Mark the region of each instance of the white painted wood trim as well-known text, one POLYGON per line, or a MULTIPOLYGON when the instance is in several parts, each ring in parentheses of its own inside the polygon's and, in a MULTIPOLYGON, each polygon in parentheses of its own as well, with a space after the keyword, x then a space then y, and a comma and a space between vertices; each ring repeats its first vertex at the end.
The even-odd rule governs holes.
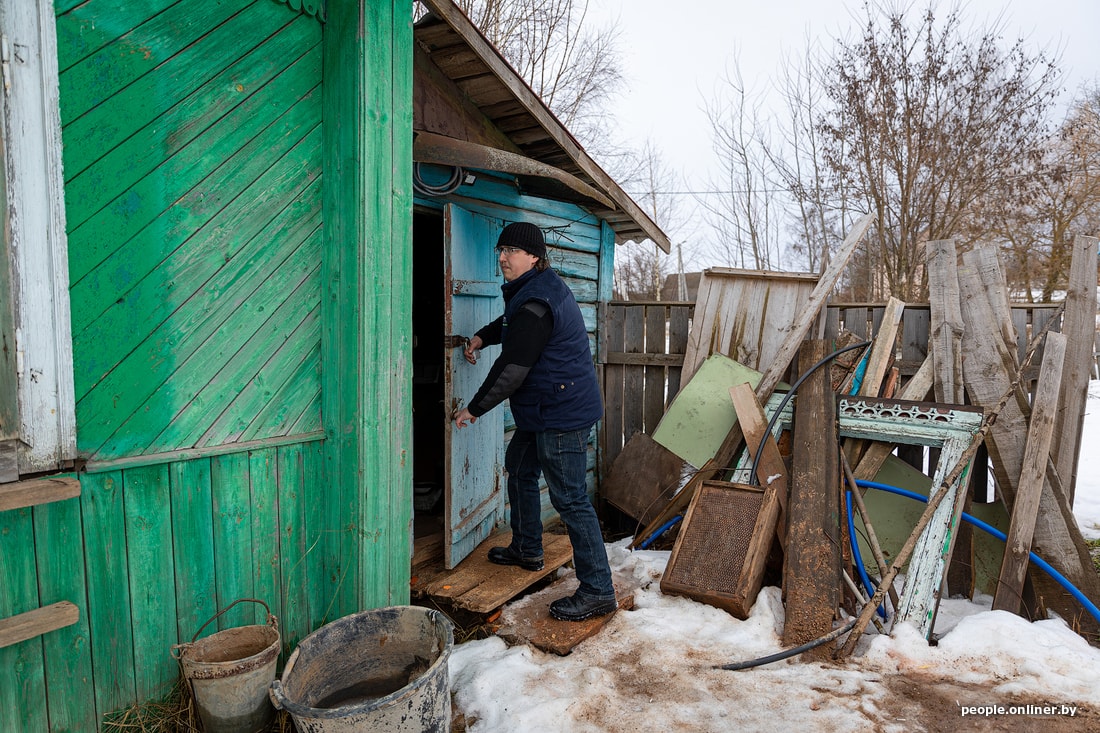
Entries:
POLYGON ((0 0, 0 23, 6 50, 3 80, 3 133, 6 150, 6 176, 15 298, 15 321, 18 358, 21 440, 19 463, 20 473, 56 470, 76 455, 75 399, 73 369, 58 80, 56 27, 52 0, 0 0))

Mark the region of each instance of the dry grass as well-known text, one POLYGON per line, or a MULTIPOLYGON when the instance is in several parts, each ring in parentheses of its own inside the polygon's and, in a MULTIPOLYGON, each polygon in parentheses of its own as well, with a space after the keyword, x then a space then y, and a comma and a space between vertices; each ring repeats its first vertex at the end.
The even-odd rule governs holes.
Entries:
MULTIPOLYGON (((194 706, 189 686, 179 680, 170 693, 160 700, 148 701, 105 716, 102 726, 103 733, 198 733, 202 731, 198 714, 194 706)), ((277 711, 276 717, 266 733, 294 733, 295 729, 287 711, 277 711)))

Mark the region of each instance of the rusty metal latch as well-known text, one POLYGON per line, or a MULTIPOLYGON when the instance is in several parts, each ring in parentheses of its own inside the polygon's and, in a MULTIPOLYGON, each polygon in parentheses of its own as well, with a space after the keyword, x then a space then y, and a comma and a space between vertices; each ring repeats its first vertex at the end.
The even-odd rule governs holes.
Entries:
POLYGON ((457 348, 464 348, 469 345, 470 340, 468 337, 457 335, 449 335, 445 337, 445 346, 452 349, 457 348))

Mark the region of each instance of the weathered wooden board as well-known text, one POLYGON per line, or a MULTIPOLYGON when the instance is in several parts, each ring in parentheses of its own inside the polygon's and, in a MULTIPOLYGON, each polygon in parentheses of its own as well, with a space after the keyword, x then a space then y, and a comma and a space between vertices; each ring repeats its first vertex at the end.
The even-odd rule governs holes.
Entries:
POLYGON ((507 606, 501 616, 500 624, 495 633, 511 645, 528 644, 543 651, 563 656, 567 655, 581 642, 595 635, 611 622, 618 612, 633 610, 634 604, 634 591, 641 585, 635 577, 613 572, 613 581, 620 610, 614 613, 577 622, 561 621, 550 616, 548 608, 552 601, 572 594, 579 585, 574 573, 567 575, 548 587, 507 606))
POLYGON ((54 502, 80 496, 80 481, 72 476, 52 476, 50 477, 0 484, 0 511, 4 511, 54 502))
POLYGON ((684 461, 644 433, 635 433, 625 445, 601 485, 602 498, 645 526, 673 495, 680 485, 684 461))
MULTIPOLYGON (((839 470, 836 396, 830 388, 827 371, 819 370, 802 382, 795 410, 792 463, 788 509, 788 540, 784 557, 784 574, 786 590, 786 613, 782 638, 784 647, 797 646, 825 635, 830 631, 838 602, 841 576, 840 537, 839 470)), ((814 364, 827 354, 826 342, 813 339, 804 350, 805 364, 814 364)), ((820 647, 811 655, 819 658, 829 653, 827 648, 820 647)))
POLYGON ((10 646, 77 623, 80 615, 78 607, 71 602, 62 601, 44 607, 6 618, 0 619, 0 648, 10 646))
POLYGON ((1065 359, 1065 369, 1056 417, 1052 456, 1069 505, 1073 503, 1081 445, 1083 423, 1087 399, 1089 375, 1095 356, 1091 344, 1097 337, 1097 256, 1099 239, 1078 234, 1074 239, 1066 306, 1061 332, 1068 337, 1065 359))
MULTIPOLYGON (((1016 353, 1006 345, 1003 329, 988 326, 1006 321, 1007 304, 996 283, 1004 281, 995 248, 984 247, 964 253, 959 271, 964 322, 975 325, 963 340, 966 389, 974 404, 994 406, 1010 386, 1016 366, 1016 353)), ((1044 482, 1032 548, 1074 585, 1090 598, 1100 599, 1100 580, 1095 573, 1082 536, 1070 512, 1064 496, 1060 496, 1048 479, 1044 482)), ((986 440, 999 490, 1009 512, 1015 503, 1024 456, 1029 408, 1026 395, 1018 389, 1013 398, 1009 400, 993 425, 986 440)), ((1041 574, 1032 574, 1032 579, 1047 606, 1067 618, 1079 617, 1079 605, 1059 586, 1041 574)), ((1085 616, 1082 623, 1093 623, 1085 616)))
POLYGON ((511 600, 537 582, 552 575, 572 558, 572 550, 567 535, 543 534, 544 569, 532 572, 518 567, 494 564, 488 561, 487 554, 491 547, 509 545, 512 533, 501 533, 490 537, 482 543, 453 570, 433 572, 423 569, 418 571, 418 578, 413 588, 414 594, 448 602, 459 608, 476 613, 489 613, 511 600))
POLYGON ((1063 334, 1051 332, 1047 336, 1036 396, 1033 403, 1019 486, 1011 518, 999 580, 992 608, 1018 613, 1023 596, 1024 584, 1051 444, 1066 349, 1066 338, 1063 334))
POLYGON ((753 369, 762 370, 777 356, 788 327, 797 322, 818 280, 818 274, 777 273, 723 268, 711 268, 704 271, 696 302, 695 319, 685 353, 683 379, 688 380, 710 354, 722 354, 753 369))

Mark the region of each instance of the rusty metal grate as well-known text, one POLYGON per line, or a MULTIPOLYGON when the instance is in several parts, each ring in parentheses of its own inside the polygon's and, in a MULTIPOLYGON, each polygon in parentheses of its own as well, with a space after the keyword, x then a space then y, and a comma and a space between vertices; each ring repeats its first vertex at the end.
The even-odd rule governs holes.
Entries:
POLYGON ((662 592, 685 596, 732 611, 739 608, 738 585, 763 497, 762 488, 724 482, 704 482, 693 499, 678 536, 661 584, 662 592))

